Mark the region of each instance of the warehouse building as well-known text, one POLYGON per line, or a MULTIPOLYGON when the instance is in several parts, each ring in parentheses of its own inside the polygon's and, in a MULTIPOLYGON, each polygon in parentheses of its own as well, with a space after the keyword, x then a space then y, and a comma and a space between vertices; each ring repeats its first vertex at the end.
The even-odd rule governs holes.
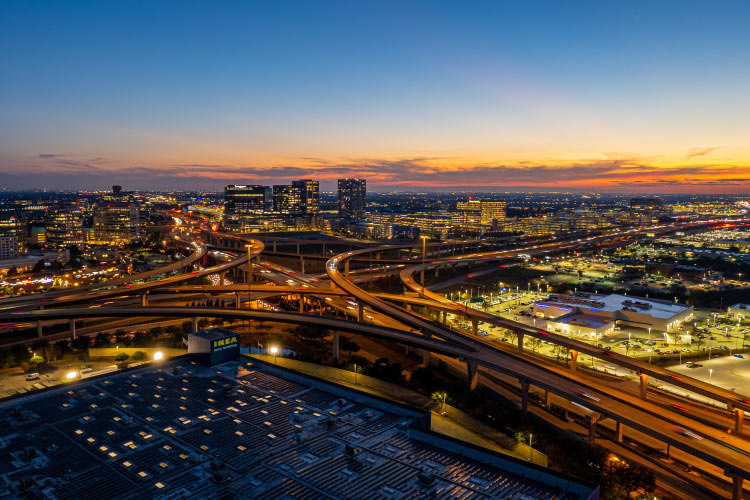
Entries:
POLYGON ((106 498, 206 499, 221 498, 273 499, 359 499, 454 498, 490 499, 598 500, 599 487, 510 456, 497 454, 430 431, 430 413, 245 358, 211 367, 179 358, 166 363, 110 374, 0 403, 0 424, 5 430, 0 449, 0 497, 28 497, 30 492, 58 500, 106 498))

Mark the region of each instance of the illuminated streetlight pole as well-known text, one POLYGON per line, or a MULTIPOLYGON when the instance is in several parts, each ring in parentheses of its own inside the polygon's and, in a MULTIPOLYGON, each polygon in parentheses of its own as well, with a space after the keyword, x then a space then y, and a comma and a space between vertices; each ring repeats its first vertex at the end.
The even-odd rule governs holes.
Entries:
POLYGON ((421 235, 420 237, 422 240, 422 262, 421 277, 422 287, 421 292, 421 296, 424 297, 425 281, 425 271, 426 249, 426 245, 427 235, 421 235))
POLYGON ((278 347, 274 346, 271 346, 270 348, 270 352, 274 357, 274 365, 278 364, 276 358, 279 351, 278 347))

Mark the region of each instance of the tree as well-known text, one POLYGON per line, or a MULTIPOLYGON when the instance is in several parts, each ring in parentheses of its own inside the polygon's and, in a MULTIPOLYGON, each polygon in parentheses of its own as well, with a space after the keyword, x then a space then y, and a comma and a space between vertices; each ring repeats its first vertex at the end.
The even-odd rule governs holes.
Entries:
POLYGON ((35 354, 29 359, 29 363, 33 366, 36 366, 44 362, 44 358, 41 356, 35 354))
POLYGON ((542 342, 541 339, 534 338, 530 338, 527 343, 529 347, 532 351, 534 353, 542 346, 542 342))
POLYGON ((361 349, 356 342, 350 339, 346 338, 340 342, 340 350, 351 353, 357 352, 361 349))
POLYGON ((123 352, 119 352, 115 357, 115 361, 119 362, 123 362, 129 358, 130 357, 127 353, 123 352))
POLYGON ((28 348, 24 345, 20 344, 15 345, 11 346, 10 351, 18 365, 28 362, 31 357, 31 353, 28 348))
POLYGON ((147 358, 147 354, 143 351, 137 351, 133 353, 132 358, 133 360, 140 361, 144 360, 147 358))

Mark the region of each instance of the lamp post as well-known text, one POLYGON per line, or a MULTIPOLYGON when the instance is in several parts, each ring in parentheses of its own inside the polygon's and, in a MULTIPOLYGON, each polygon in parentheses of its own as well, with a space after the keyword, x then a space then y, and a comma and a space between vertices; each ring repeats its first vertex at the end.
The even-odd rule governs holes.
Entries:
POLYGON ((357 385, 357 365, 358 364, 354 363, 354 384, 357 385))
POLYGON ((274 357, 274 365, 278 364, 277 363, 276 358, 279 351, 278 347, 274 346, 271 346, 270 348, 270 352, 274 357))
POLYGON ((421 292, 421 296, 424 297, 425 281, 425 271, 426 249, 426 245, 427 235, 419 235, 422 240, 422 262, 421 277, 422 287, 421 292))
MULTIPOLYGON (((247 250, 248 266, 248 277, 247 281, 248 287, 248 308, 252 307, 251 306, 251 285, 253 278, 252 259, 251 254, 251 250, 253 246, 250 244, 245 245, 247 250)), ((238 307, 239 309, 239 304, 238 307)))
POLYGON ((713 372, 712 368, 709 368, 709 383, 711 383, 712 375, 712 370, 713 372))
POLYGON ((530 454, 529 461, 532 461, 533 459, 533 454, 532 439, 533 435, 531 432, 529 435, 529 440, 530 454))

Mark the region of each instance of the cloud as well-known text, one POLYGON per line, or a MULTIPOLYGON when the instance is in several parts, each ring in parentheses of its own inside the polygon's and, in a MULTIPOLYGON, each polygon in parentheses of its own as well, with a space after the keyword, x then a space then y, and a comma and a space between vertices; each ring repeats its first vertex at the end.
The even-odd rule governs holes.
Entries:
POLYGON ((715 147, 708 148, 694 148, 690 149, 686 155, 686 158, 692 158, 702 156, 709 154, 719 148, 715 147))
POLYGON ((53 154, 43 153, 39 153, 36 157, 43 159, 48 159, 64 157, 67 155, 61 154, 53 154))
POLYGON ((633 155, 609 153, 600 158, 586 158, 575 161, 539 162, 527 161, 510 163, 504 162, 473 164, 454 158, 419 156, 396 158, 295 158, 281 165, 191 162, 156 165, 80 155, 53 155, 33 157, 17 164, 0 157, 0 173, 5 172, 8 186, 57 188, 104 187, 112 183, 127 185, 129 189, 164 189, 168 188, 217 190, 228 184, 254 183, 267 185, 288 183, 293 179, 310 178, 321 180, 322 189, 334 189, 336 178, 356 176, 367 179, 369 189, 425 190, 482 189, 490 190, 511 189, 553 190, 560 188, 588 191, 620 191, 639 188, 677 192, 696 192, 703 189, 738 192, 750 189, 750 165, 709 163, 665 166, 656 163, 650 158, 639 158, 633 155))

